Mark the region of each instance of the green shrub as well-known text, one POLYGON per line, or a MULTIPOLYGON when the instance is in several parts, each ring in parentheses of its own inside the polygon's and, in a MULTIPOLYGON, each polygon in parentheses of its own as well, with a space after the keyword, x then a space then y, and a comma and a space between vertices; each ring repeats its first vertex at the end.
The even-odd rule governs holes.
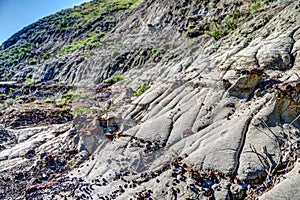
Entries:
POLYGON ((126 57, 126 60, 129 60, 130 59, 132 55, 130 54, 129 53, 126 57))
POLYGON ((59 97, 55 99, 55 103, 57 107, 58 105, 60 107, 66 104, 66 99, 61 97, 59 97))
POLYGON ((234 20, 240 18, 242 15, 242 13, 238 12, 234 12, 232 16, 232 17, 234 20))
POLYGON ((142 85, 144 86, 142 86, 137 90, 139 91, 134 91, 133 95, 136 97, 140 96, 149 89, 150 89, 150 86, 142 85))
POLYGON ((198 40, 197 39, 189 41, 188 46, 192 46, 198 43, 198 40))
POLYGON ((27 73, 26 78, 32 78, 33 74, 30 72, 31 73, 27 73))
POLYGON ((124 79, 123 78, 121 75, 117 74, 115 76, 114 74, 113 81, 115 83, 116 83, 124 79))
POLYGON ((39 104, 41 102, 37 99, 35 100, 34 101, 35 104, 39 104))
POLYGON ((104 80, 104 83, 111 84, 113 83, 114 84, 124 79, 120 74, 115 74, 112 79, 110 79, 104 80))
POLYGON ((227 29, 229 29, 233 30, 237 28, 237 26, 235 22, 235 17, 237 16, 233 16, 229 19, 224 20, 224 23, 227 29))
POLYGON ((223 32, 222 30, 214 30, 211 34, 212 34, 212 37, 216 38, 214 39, 219 39, 221 36, 223 32))
POLYGON ((205 33, 214 38, 217 40, 220 39, 221 35, 222 37, 223 31, 219 29, 216 29, 211 32, 207 31, 205 33))
POLYGON ((115 106, 112 105, 109 107, 109 111, 111 111, 115 110, 115 106))
POLYGON ((51 54, 48 52, 46 53, 41 56, 42 58, 42 59, 46 60, 46 59, 50 58, 51 54))
POLYGON ((209 5, 211 9, 216 8, 216 4, 214 3, 210 3, 209 5))
POLYGON ((115 49, 114 48, 113 53, 115 55, 120 53, 120 51, 116 49, 115 49))
POLYGON ((25 86, 34 87, 35 85, 35 80, 31 79, 27 79, 23 84, 23 86, 25 86))
POLYGON ((15 100, 16 99, 11 98, 7 98, 9 99, 6 99, 5 103, 4 103, 6 107, 7 107, 13 104, 15 100))
POLYGON ((72 93, 68 93, 66 97, 65 98, 65 102, 68 103, 72 103, 74 95, 72 93))
POLYGON ((254 13, 258 11, 261 7, 261 5, 262 4, 258 3, 252 6, 252 13, 254 13))
POLYGON ((54 101, 50 98, 48 97, 44 99, 44 102, 47 103, 52 103, 54 101))
POLYGON ((105 82, 103 83, 109 84, 113 83, 113 80, 111 79, 107 79, 103 81, 105 82))
POLYGON ((78 115, 86 115, 90 113, 92 111, 88 108, 84 107, 80 108, 74 108, 76 109, 72 112, 73 116, 78 115))
POLYGON ((233 30, 232 29, 228 29, 226 28, 223 32, 224 35, 226 35, 232 32, 233 30))
POLYGON ((10 92, 10 93, 14 93, 15 91, 15 89, 13 88, 9 88, 10 92))
POLYGON ((30 59, 29 62, 29 64, 33 65, 37 63, 37 60, 35 59, 30 59))
POLYGON ((186 33, 188 37, 193 38, 199 37, 199 36, 203 35, 204 31, 205 30, 209 30, 209 24, 204 24, 206 25, 202 25, 198 27, 192 29, 188 29, 185 33, 186 33))
POLYGON ((154 47, 151 51, 152 56, 153 55, 157 53, 159 51, 155 48, 154 47))
POLYGON ((268 4, 270 1, 271 0, 263 0, 264 4, 268 4))
POLYGON ((86 56, 84 57, 89 57, 96 54, 95 53, 94 51, 90 51, 84 55, 86 56))
POLYGON ((64 111, 70 111, 71 110, 71 106, 67 105, 63 105, 62 108, 64 111))

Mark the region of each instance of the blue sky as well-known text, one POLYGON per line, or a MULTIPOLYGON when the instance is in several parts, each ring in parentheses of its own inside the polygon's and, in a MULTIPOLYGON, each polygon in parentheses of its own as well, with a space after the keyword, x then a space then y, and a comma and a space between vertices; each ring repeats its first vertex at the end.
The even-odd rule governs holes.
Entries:
POLYGON ((66 8, 72 8, 73 6, 83 4, 81 3, 92 1, 90 0, 0 0, 0 45, 12 35, 26 26, 38 20, 39 19, 59 11, 66 8))

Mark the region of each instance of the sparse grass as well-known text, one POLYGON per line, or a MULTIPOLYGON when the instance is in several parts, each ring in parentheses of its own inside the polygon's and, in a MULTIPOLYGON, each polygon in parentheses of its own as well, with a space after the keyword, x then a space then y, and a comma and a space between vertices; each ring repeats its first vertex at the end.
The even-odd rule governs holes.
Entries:
MULTIPOLYGON (((49 35, 49 34, 57 31, 68 32, 68 38, 70 38, 70 42, 68 45, 61 47, 55 52, 49 50, 43 49, 43 45, 39 47, 37 52, 36 44, 32 44, 24 40, 20 40, 16 43, 0 51, 0 66, 6 67, 15 66, 18 64, 25 64, 24 61, 32 65, 36 64, 41 59, 45 60, 72 53, 80 49, 88 50, 102 43, 100 40, 104 33, 101 32, 102 28, 95 22, 102 21, 104 16, 110 14, 113 19, 113 17, 117 18, 126 13, 131 11, 143 2, 143 0, 104 0, 102 1, 94 1, 86 3, 83 5, 77 6, 73 9, 66 9, 59 12, 48 17, 44 21, 42 18, 42 22, 46 21, 44 29, 40 28, 36 32, 31 30, 28 34, 31 38, 39 37, 40 41, 44 42, 49 35), (85 37, 79 41, 74 41, 74 38, 81 38, 85 37), (95 35, 86 35, 82 33, 93 33, 95 35)), ((64 34, 60 34, 60 36, 55 37, 52 42, 56 44, 62 44, 64 34)), ((10 74, 1 73, 2 78, 6 75, 11 77, 10 74)), ((86 53, 86 57, 90 57, 93 53, 86 53)), ((114 23, 113 20, 109 20, 109 23, 114 23)))
POLYGON ((97 17, 102 15, 103 14, 110 13, 114 11, 121 10, 125 10, 129 12, 139 5, 144 0, 108 0, 104 1, 98 2, 98 5, 96 6, 91 2, 81 6, 75 7, 71 14, 70 13, 70 17, 75 18, 82 18, 83 20, 87 22, 95 20, 97 17))
POLYGON ((210 29, 209 31, 205 31, 206 34, 212 37, 216 40, 218 40, 223 36, 227 35, 228 34, 237 28, 236 20, 242 17, 242 13, 238 12, 234 12, 232 15, 224 19, 221 24, 219 24, 216 22, 214 22, 214 28, 210 29))
POLYGON ((74 24, 72 22, 67 20, 63 20, 58 26, 58 30, 59 29, 63 32, 65 32, 69 30, 69 26, 70 27, 74 24))
POLYGON ((94 35, 92 36, 87 38, 83 40, 75 42, 76 43, 65 46, 58 52, 58 56, 60 56, 72 53, 80 49, 91 48, 93 48, 97 46, 101 43, 100 37, 103 37, 99 35, 94 35))

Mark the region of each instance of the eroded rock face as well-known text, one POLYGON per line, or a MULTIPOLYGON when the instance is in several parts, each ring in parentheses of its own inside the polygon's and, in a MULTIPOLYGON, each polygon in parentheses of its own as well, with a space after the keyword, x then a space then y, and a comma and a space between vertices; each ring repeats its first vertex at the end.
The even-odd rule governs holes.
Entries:
MULTIPOLYGON (((145 1, 130 13, 107 34, 106 38, 115 42, 115 46, 103 45, 93 49, 95 54, 87 59, 79 59, 77 52, 59 59, 62 63, 48 75, 71 83, 91 85, 111 76, 116 71, 122 74, 122 80, 112 86, 102 87, 98 85, 90 105, 98 110, 106 106, 110 114, 97 112, 92 115, 77 116, 67 123, 58 125, 32 123, 36 126, 18 130, 13 127, 5 131, 5 139, 13 135, 19 143, 10 138, 9 149, 2 150, 0 160, 1 172, 6 178, 1 181, 1 186, 8 194, 1 193, 2 197, 44 198, 121 199, 238 199, 262 197, 267 199, 281 197, 297 197, 299 187, 291 187, 299 184, 299 172, 295 169, 289 174, 296 164, 299 153, 299 41, 300 8, 299 1, 273 1, 267 4, 261 4, 259 11, 252 10, 254 5, 247 1, 240 4, 235 1, 201 2, 175 1, 145 1), (213 36, 213 32, 207 34, 207 24, 213 19, 218 22, 233 16, 229 13, 240 12, 242 16, 236 19, 236 25, 229 33, 213 36), (19 191, 26 191, 15 194, 7 187, 6 180, 17 188, 20 181, 19 191), (30 168, 30 164, 34 163, 48 173, 44 175, 38 170, 30 168), (279 186, 287 186, 288 190, 282 191, 279 186), (33 174, 30 178, 24 175, 30 172, 33 174), (35 184, 28 185, 27 181, 31 181, 35 184), (14 175, 13 171, 22 171, 14 175), (71 70, 75 65, 77 70, 71 70), (30 180, 35 178, 39 181, 30 180)), ((33 72, 35 77, 45 72, 45 67, 33 72)))

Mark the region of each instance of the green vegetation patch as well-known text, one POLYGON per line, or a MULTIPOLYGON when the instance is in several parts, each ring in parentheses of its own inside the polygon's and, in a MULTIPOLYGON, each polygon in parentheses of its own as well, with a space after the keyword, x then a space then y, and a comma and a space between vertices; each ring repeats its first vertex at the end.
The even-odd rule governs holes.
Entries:
POLYGON ((29 43, 20 43, 22 44, 14 45, 4 50, 0 51, 0 65, 6 66, 10 66, 15 64, 19 62, 21 60, 25 60, 23 59, 29 58, 34 56, 34 52, 31 49, 31 44, 29 43))
POLYGON ((237 25, 236 20, 241 19, 239 18, 243 17, 243 14, 239 12, 235 12, 230 16, 226 17, 221 23, 214 22, 213 26, 210 27, 209 30, 206 30, 205 33, 210 36, 217 40, 224 36, 228 34, 237 28, 237 25))

